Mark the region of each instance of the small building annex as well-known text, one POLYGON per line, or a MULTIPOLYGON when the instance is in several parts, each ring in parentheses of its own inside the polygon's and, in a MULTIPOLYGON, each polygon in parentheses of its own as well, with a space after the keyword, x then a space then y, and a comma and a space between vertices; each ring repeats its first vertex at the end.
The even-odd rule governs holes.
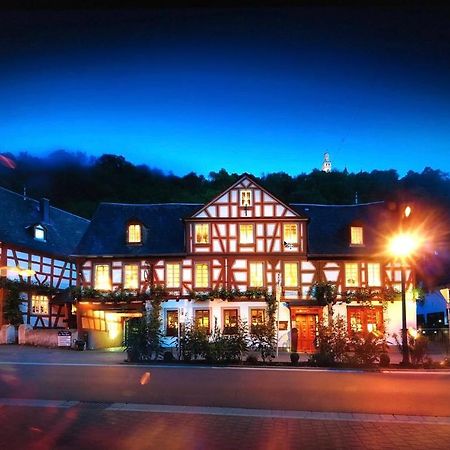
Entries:
MULTIPOLYGON (((210 332, 216 325, 225 333, 232 333, 239 319, 251 326, 264 322, 266 318, 266 303, 260 292, 275 293, 278 284, 281 293, 278 323, 279 347, 302 352, 314 352, 318 320, 327 315, 327 308, 311 295, 311 287, 317 282, 328 282, 337 286, 339 292, 379 291, 387 287, 400 289, 401 267, 386 252, 386 239, 398 224, 398 210, 383 202, 342 206, 286 204, 258 184, 251 176, 243 175, 237 182, 206 204, 100 204, 75 252, 79 271, 79 283, 83 292, 76 305, 79 331, 89 333, 89 348, 120 345, 128 318, 141 315, 144 309, 145 295, 149 288, 160 288, 164 296, 162 322, 168 345, 179 333, 181 324, 190 321, 210 332), (217 294, 218 290, 243 293, 222 300, 217 294)), ((341 314, 349 326, 363 332, 379 330, 392 334, 401 330, 401 302, 399 298, 388 301, 361 302, 355 294, 348 302, 340 302, 334 309, 335 314, 341 314)), ((415 326, 416 308, 412 297, 413 271, 406 266, 407 312, 408 326, 415 326)))

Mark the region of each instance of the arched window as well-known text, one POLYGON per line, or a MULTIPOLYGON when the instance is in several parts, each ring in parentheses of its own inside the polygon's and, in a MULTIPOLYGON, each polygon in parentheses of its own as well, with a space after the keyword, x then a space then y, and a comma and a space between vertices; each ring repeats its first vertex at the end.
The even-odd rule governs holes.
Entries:
POLYGON ((137 223, 129 223, 127 227, 127 242, 131 244, 138 244, 142 243, 142 225, 137 223))

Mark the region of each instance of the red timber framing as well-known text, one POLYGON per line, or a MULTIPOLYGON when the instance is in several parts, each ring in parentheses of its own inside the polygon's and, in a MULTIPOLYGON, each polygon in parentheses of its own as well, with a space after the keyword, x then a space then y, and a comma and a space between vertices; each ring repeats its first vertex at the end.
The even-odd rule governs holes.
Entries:
MULTIPOLYGON (((76 285, 76 266, 75 261, 65 257, 35 251, 5 243, 1 243, 1 257, 0 262, 2 270, 1 274, 9 279, 37 285, 47 285, 61 290, 76 285), (20 272, 27 270, 32 271, 31 275, 24 275, 20 272)), ((34 292, 31 287, 24 298, 23 322, 37 328, 41 327, 50 328, 63 328, 67 327, 70 312, 66 304, 52 304, 52 298, 48 297, 48 306, 38 313, 33 311, 32 302, 34 292)), ((5 289, 0 289, 0 301, 2 313, 0 320, 3 324, 3 302, 5 298, 5 289)))

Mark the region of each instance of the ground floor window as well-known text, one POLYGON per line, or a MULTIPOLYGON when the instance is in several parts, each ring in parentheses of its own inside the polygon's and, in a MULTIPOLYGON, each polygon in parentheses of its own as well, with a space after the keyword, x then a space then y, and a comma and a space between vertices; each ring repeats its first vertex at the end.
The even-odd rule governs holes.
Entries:
POLYGON ((234 334, 237 332, 238 320, 238 310, 236 309, 225 309, 223 312, 223 330, 224 334, 234 334))
POLYGON ((265 323, 265 318, 266 310, 263 308, 258 308, 256 309, 251 309, 250 325, 251 329, 251 330, 258 326, 266 324, 265 323))
POLYGON ((210 332, 210 314, 209 309, 199 309, 194 311, 194 321, 195 327, 208 333, 210 332))
POLYGON ((48 315, 49 307, 49 301, 47 296, 39 295, 32 295, 31 300, 31 310, 32 314, 44 315, 48 315))
POLYGON ((166 336, 178 336, 178 310, 168 310, 166 313, 166 336))
POLYGON ((348 329, 355 332, 359 332, 365 334, 372 332, 384 332, 383 315, 383 308, 379 305, 374 307, 347 307, 347 313, 348 329))

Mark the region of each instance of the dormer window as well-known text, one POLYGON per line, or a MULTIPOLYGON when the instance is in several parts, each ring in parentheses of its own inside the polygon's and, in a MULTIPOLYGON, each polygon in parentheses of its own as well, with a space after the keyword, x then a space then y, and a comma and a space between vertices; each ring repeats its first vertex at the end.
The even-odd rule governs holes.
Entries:
POLYGON ((351 245, 364 245, 363 234, 363 227, 361 226, 351 226, 350 234, 351 240, 351 242, 350 240, 351 245))
POLYGON ((247 189, 245 190, 240 190, 240 206, 245 208, 253 206, 252 205, 252 191, 247 189))
POLYGON ((41 241, 45 241, 46 239, 46 230, 42 225, 38 224, 39 225, 35 225, 33 231, 34 239, 41 241))
POLYGON ((127 228, 127 242, 131 244, 141 244, 142 242, 142 225, 140 224, 132 223, 134 224, 129 224, 127 228))

